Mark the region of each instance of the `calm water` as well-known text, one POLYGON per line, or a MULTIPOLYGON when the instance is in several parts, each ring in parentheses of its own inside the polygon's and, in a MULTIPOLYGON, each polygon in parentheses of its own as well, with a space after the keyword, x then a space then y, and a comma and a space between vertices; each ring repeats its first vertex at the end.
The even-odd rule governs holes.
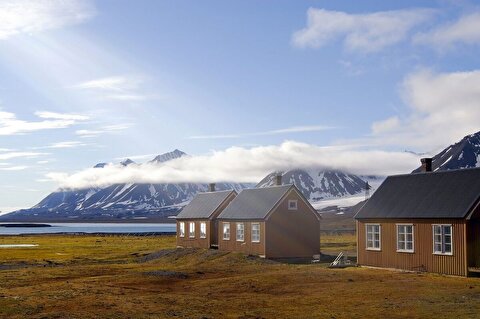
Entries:
POLYGON ((168 224, 160 223, 156 224, 144 223, 46 223, 53 227, 0 227, 0 235, 38 234, 53 233, 75 233, 79 232, 84 233, 142 233, 165 232, 176 233, 176 224, 168 224))

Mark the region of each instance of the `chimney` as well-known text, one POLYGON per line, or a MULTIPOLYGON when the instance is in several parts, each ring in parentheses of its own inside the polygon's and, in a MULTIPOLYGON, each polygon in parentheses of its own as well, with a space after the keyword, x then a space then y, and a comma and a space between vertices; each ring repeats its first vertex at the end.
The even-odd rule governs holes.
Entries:
POLYGON ((432 172, 432 158, 422 158, 421 161, 421 171, 424 172, 432 172))
POLYGON ((209 192, 215 192, 215 183, 210 183, 209 186, 209 192))
POLYGON ((277 186, 281 186, 282 184, 282 176, 281 174, 277 174, 275 177, 275 185, 277 186))

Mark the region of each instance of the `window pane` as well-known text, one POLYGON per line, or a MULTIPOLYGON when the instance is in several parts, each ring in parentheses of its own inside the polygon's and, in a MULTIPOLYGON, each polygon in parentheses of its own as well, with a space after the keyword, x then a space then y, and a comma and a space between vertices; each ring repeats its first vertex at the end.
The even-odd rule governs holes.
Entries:
POLYGON ((450 253, 452 252, 452 248, 451 244, 445 244, 445 253, 450 253))
POLYGON ((448 235, 451 234, 451 226, 444 226, 444 234, 448 235))

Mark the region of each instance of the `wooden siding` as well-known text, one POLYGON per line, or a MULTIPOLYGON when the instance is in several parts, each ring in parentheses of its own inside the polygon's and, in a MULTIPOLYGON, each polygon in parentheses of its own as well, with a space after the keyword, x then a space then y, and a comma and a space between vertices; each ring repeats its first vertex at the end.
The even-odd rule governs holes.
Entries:
POLYGON ((211 218, 212 221, 209 233, 210 233, 210 245, 218 245, 218 222, 216 219, 220 214, 230 203, 236 196, 236 193, 231 193, 224 201, 215 211, 212 215, 211 218))
POLYGON ((218 249, 225 251, 235 251, 250 255, 256 255, 265 256, 265 225, 264 221, 256 221, 234 220, 218 220, 218 233, 218 249), (260 223, 260 242, 256 243, 251 241, 251 223, 260 223), (236 223, 244 223, 244 241, 240 242, 236 240, 236 223), (230 223, 230 240, 223 240, 223 225, 224 221, 230 223))
POLYGON ((295 190, 291 190, 266 219, 266 258, 273 258, 311 257, 320 253, 320 225, 319 218, 315 211, 308 205, 304 201, 295 190), (297 200, 297 210, 288 210, 288 200, 297 200))
POLYGON ((187 248, 210 248, 212 243, 211 239, 212 239, 211 235, 212 221, 207 219, 202 220, 177 220, 177 246, 187 248), (195 238, 189 238, 189 222, 195 222, 195 238), (206 223, 206 238, 200 238, 200 225, 201 221, 206 223), (180 222, 185 222, 185 236, 180 238, 180 225, 179 227, 180 222))
POLYGON ((452 275, 467 276, 467 255, 466 220, 450 219, 430 219, 422 220, 416 219, 402 220, 398 219, 396 220, 378 219, 376 220, 365 220, 357 221, 358 264, 361 265, 419 271, 424 271, 452 275), (439 255, 433 254, 433 224, 452 224, 453 255, 439 255), (414 224, 414 253, 402 252, 397 252, 397 235, 396 224, 414 224), (381 251, 366 250, 366 235, 365 224, 370 223, 381 224, 381 251))

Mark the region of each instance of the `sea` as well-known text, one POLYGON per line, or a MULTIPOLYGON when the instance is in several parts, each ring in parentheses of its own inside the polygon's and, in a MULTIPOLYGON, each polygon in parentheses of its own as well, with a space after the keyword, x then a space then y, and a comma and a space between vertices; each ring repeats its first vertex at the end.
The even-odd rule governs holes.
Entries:
POLYGON ((0 223, 0 235, 42 234, 67 233, 85 233, 92 234, 96 233, 109 234, 142 234, 144 235, 160 233, 168 233, 175 234, 176 230, 176 224, 170 223, 44 223, 31 225, 28 227, 21 223, 0 223), (42 225, 50 225, 50 227, 37 227, 42 225), (6 224, 9 226, 5 227, 6 224))

